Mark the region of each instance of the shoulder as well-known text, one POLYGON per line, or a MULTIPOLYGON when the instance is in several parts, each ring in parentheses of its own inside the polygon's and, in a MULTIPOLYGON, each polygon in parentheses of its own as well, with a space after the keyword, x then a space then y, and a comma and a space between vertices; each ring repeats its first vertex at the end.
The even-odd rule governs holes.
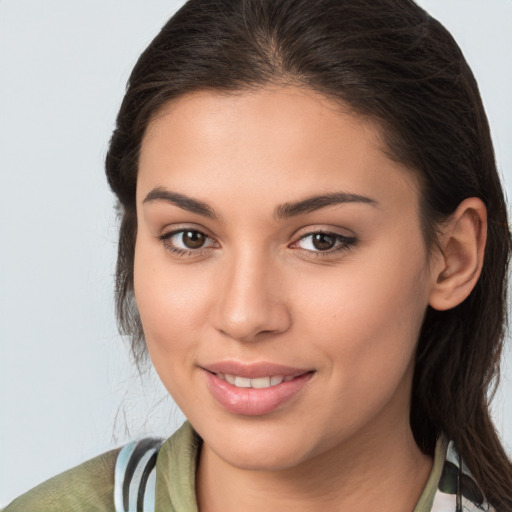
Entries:
POLYGON ((444 453, 442 472, 439 479, 433 505, 431 512, 440 512, 462 510, 469 512, 497 512, 487 501, 483 493, 469 469, 460 455, 456 445, 453 441, 449 441, 444 453))
POLYGON ((29 511, 40 512, 97 512, 135 510, 131 505, 138 506, 141 499, 146 503, 152 493, 146 493, 146 488, 151 485, 157 453, 163 440, 147 438, 132 442, 122 447, 105 453, 58 475, 41 484, 13 501, 1 512, 25 512, 29 511))
POLYGON ((116 449, 105 453, 58 475, 48 480, 19 497, 6 507, 3 512, 33 511, 50 512, 68 511, 68 512, 112 510, 115 466, 120 449, 116 449))

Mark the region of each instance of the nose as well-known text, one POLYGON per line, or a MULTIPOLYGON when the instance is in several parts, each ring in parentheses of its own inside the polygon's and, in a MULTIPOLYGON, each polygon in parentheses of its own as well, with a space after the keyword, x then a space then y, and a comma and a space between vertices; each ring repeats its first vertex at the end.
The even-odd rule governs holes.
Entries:
POLYGON ((247 254, 233 257, 231 261, 226 262, 222 274, 221 285, 215 311, 215 328, 225 335, 241 342, 252 342, 260 340, 269 336, 286 332, 291 324, 291 315, 285 299, 285 291, 279 270, 269 259, 253 254, 247 254))

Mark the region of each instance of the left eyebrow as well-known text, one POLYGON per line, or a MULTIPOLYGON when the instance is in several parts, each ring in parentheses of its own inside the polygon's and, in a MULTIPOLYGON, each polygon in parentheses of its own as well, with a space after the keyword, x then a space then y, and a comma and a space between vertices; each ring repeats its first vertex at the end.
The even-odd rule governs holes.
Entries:
POLYGON ((308 213, 338 204, 351 203, 358 203, 367 204, 374 207, 378 206, 378 202, 374 199, 357 194, 338 192, 328 194, 311 196, 301 201, 285 203, 277 207, 274 212, 275 219, 283 219, 308 213))

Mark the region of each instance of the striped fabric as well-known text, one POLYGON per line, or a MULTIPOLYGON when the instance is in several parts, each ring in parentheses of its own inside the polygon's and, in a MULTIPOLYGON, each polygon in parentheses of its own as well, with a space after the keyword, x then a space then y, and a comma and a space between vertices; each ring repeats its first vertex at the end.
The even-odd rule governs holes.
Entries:
POLYGON ((118 454, 115 467, 114 501, 115 507, 115 512, 154 512, 155 506, 156 462, 158 451, 164 440, 155 438, 146 438, 126 444, 118 454))

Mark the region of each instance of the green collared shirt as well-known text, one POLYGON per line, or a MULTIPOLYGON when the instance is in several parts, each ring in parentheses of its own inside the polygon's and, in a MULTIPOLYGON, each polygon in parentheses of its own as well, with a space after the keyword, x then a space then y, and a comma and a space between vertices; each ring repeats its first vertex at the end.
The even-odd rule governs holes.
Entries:
MULTIPOLYGON (((120 449, 106 453, 52 478, 18 498, 5 508, 2 512, 114 512, 114 473, 117 457, 120 449)), ((195 476, 198 458, 202 441, 194 431, 189 423, 186 423, 162 445, 158 453, 156 468, 155 512, 198 512, 195 493, 195 476)), ((461 490, 460 482, 453 480, 463 475, 469 479, 471 475, 463 463, 461 472, 455 446, 442 436, 437 443, 432 471, 421 496, 413 512, 455 512, 458 498, 467 512, 494 511, 481 496, 474 494, 474 488, 461 490)))

